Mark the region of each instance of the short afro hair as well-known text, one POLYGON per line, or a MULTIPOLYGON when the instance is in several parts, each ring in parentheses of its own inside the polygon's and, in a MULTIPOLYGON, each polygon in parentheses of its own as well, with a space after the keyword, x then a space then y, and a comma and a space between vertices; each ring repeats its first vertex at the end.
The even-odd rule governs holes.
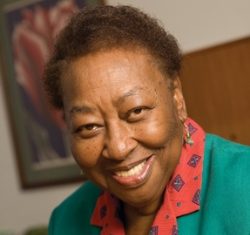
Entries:
POLYGON ((152 55, 165 75, 170 78, 174 78, 179 74, 181 67, 181 60, 182 56, 176 40, 172 35, 166 32, 162 26, 158 23, 156 19, 152 18, 136 8, 128 6, 98 6, 94 8, 85 8, 81 11, 72 17, 68 24, 59 34, 55 44, 53 53, 45 68, 44 75, 44 86, 52 104, 56 108, 63 109, 62 88, 61 90, 60 80, 67 63, 79 57, 92 53, 105 50, 110 50, 116 48, 139 48, 145 50, 152 55))

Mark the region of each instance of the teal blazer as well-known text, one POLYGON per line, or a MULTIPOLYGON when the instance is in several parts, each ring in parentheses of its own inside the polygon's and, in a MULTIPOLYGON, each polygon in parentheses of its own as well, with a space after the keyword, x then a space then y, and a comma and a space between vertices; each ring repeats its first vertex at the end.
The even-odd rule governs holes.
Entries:
MULTIPOLYGON (((199 211, 186 215, 177 218, 178 228, 179 235, 250 235, 250 147, 231 142, 214 135, 207 134, 206 138, 202 185, 201 196, 201 207, 199 211)), ((86 182, 76 191, 58 206, 53 212, 50 219, 49 230, 49 235, 96 235, 100 234, 100 228, 90 225, 90 220, 95 204, 100 192, 99 188, 90 182, 86 182)))

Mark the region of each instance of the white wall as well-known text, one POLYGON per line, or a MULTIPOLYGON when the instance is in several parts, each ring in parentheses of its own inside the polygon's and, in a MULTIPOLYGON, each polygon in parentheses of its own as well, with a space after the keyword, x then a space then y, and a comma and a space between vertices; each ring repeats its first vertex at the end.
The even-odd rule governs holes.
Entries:
POLYGON ((245 36, 250 36, 250 29, 249 25, 250 13, 250 0, 208 0, 210 1, 202 0, 190 0, 186 1, 166 0, 120 0, 108 0, 108 3, 115 5, 118 4, 122 4, 133 5, 143 10, 160 19, 160 21, 164 24, 166 29, 174 35, 178 40, 182 48, 186 52, 196 50, 200 48, 207 47, 216 44, 244 37, 245 36))
MULTIPOLYGON (((182 47, 185 52, 244 37, 250 35, 250 29, 249 25, 250 19, 250 0, 212 0, 208 1, 194 0, 185 1, 155 0, 126 0, 122 1, 110 0, 106 1, 110 4, 126 4, 138 7, 153 15, 160 19, 167 29, 177 37, 182 47)), ((52 208, 77 187, 77 184, 53 187, 24 191, 20 189, 16 168, 13 144, 8 123, 2 89, 0 89, 0 154, 0 218, 0 229, 10 229, 19 233, 29 226, 47 223, 52 208)))

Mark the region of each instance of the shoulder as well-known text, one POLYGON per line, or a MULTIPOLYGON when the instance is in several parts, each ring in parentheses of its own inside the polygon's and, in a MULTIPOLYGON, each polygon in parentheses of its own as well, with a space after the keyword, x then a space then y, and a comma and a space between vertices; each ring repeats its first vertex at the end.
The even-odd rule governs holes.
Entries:
POLYGON ((218 176, 216 179, 226 180, 232 184, 237 183, 239 179, 241 180, 250 181, 249 173, 250 165, 250 147, 248 146, 233 142, 222 138, 215 135, 207 134, 206 137, 205 148, 204 167, 205 175, 209 176, 213 179, 218 176))
POLYGON ((216 135, 210 134, 206 134, 205 149, 205 155, 209 155, 211 157, 217 157, 217 155, 219 155, 218 160, 221 160, 225 158, 232 158, 239 157, 248 159, 249 162, 250 158, 250 146, 243 145, 238 143, 227 140, 216 135))
POLYGON ((98 197, 100 194, 101 190, 91 182, 87 181, 55 208, 51 216, 49 226, 49 235, 79 234, 84 231, 90 234, 91 227, 90 223, 90 219, 98 197))
POLYGON ((250 230, 250 203, 249 199, 250 189, 250 147, 224 139, 215 135, 207 134, 206 137, 204 163, 202 181, 201 204, 201 209, 199 214, 201 223, 204 231, 198 234, 208 234, 206 230, 215 232, 212 234, 238 234, 238 229, 243 233, 240 234, 248 234, 250 230))
POLYGON ((89 205, 95 205, 96 200, 98 196, 99 196, 101 191, 100 188, 99 188, 91 182, 90 181, 86 181, 85 183, 81 185, 78 189, 69 196, 61 203, 59 205, 57 208, 59 210, 66 210, 74 208, 76 206, 78 207, 87 203, 89 205))

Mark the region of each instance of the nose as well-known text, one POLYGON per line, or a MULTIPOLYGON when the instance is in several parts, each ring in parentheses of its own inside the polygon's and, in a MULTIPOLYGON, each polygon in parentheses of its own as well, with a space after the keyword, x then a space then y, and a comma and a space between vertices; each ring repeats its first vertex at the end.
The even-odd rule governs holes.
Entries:
POLYGON ((137 144, 137 142, 133 137, 133 131, 123 123, 114 123, 108 127, 106 131, 104 148, 103 149, 103 157, 114 160, 121 161, 125 159, 135 148, 137 144))

